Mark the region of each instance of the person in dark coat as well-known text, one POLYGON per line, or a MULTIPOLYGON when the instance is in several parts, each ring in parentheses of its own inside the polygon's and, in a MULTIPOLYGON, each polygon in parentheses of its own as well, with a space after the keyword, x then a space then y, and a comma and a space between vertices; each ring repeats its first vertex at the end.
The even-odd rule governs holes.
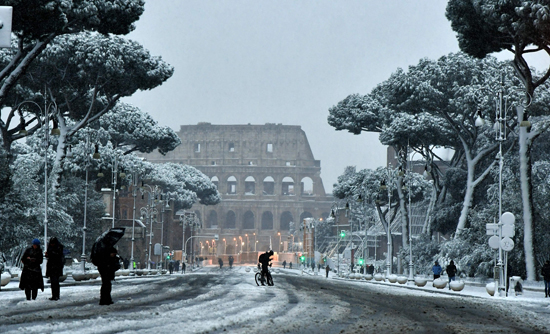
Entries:
POLYGON ((222 258, 218 258, 218 262, 220 267, 221 270, 223 266, 223 262, 222 258))
POLYGON ((550 261, 547 260, 543 266, 542 269, 542 275, 544 279, 545 289, 545 298, 548 297, 550 297, 550 261))
POLYGON ((289 265, 289 269, 292 269, 292 262, 290 262, 289 265))
POLYGON ((111 281, 115 279, 115 273, 120 267, 119 257, 116 250, 113 246, 109 246, 104 249, 101 253, 97 254, 97 264, 98 270, 101 276, 102 283, 100 293, 100 298, 99 305, 108 305, 113 304, 111 296, 112 285, 111 281))
POLYGON ((41 265, 43 262, 43 257, 42 250, 40 247, 40 240, 35 238, 32 242, 32 246, 26 249, 21 260, 24 266, 21 275, 19 287, 20 289, 25 291, 27 301, 31 299, 35 300, 37 296, 38 290, 44 291, 44 284, 41 269, 41 265))
POLYGON ((284 260, 282 264, 284 269, 286 269, 286 260, 284 260))
POLYGON ((45 255, 48 260, 46 267, 46 277, 50 278, 52 297, 49 299, 54 301, 59 300, 60 296, 60 291, 59 278, 63 275, 64 259, 63 250, 63 246, 56 237, 51 238, 46 251, 45 255))
MULTIPOLYGON (((450 285, 450 282, 455 280, 456 272, 457 274, 457 269, 455 265, 453 260, 451 260, 449 264, 446 268, 447 276, 448 274, 449 283, 450 285)), ((449 290, 451 289, 449 284, 449 290)))
POLYGON ((330 269, 329 265, 326 265, 325 270, 326 268, 326 278, 328 278, 329 273, 330 269))
POLYGON ((174 268, 174 262, 172 261, 170 261, 168 265, 170 275, 171 273, 172 275, 174 268))
POLYGON ((232 268, 232 267, 234 260, 233 256, 229 256, 229 257, 228 259, 230 268, 232 268))
POLYGON ((181 265, 182 265, 182 274, 185 274, 186 267, 186 263, 183 261, 181 265))

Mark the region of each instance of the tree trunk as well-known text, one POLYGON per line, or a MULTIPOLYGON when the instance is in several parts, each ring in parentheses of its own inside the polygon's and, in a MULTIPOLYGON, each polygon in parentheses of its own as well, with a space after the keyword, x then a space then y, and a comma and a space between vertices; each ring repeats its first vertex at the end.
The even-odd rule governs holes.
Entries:
MULTIPOLYGON (((531 173, 531 164, 530 153, 531 147, 530 132, 529 134, 530 127, 520 126, 518 139, 519 145, 520 175, 521 192, 523 211, 524 235, 524 253, 526 266, 527 280, 532 281, 536 279, 534 256, 533 231, 534 222, 533 221, 533 205, 532 196, 531 173)), ((522 108, 517 108, 518 118, 518 122, 524 119, 524 113, 522 108)))
POLYGON ((465 226, 467 218, 472 201, 475 188, 474 179, 474 174, 475 166, 468 160, 468 167, 469 165, 467 176, 467 184, 463 202, 463 205, 456 230, 456 235, 458 236, 465 226))
POLYGON ((407 207, 403 190, 403 182, 404 176, 398 176, 397 183, 397 188, 399 200, 399 204, 401 215, 402 244, 404 248, 408 247, 408 223, 409 219, 408 214, 407 207))

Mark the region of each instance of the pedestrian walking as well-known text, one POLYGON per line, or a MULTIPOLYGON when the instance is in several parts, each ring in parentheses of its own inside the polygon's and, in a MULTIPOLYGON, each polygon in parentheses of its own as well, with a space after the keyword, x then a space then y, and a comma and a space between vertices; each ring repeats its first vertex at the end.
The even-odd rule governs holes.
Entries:
POLYGON ((289 269, 292 269, 292 262, 290 262, 289 265, 289 269))
POLYGON ((65 264, 65 258, 63 252, 64 246, 60 243, 56 237, 52 237, 49 241, 45 255, 48 260, 46 267, 46 277, 49 277, 50 281, 52 297, 48 299, 55 301, 59 300, 60 296, 60 287, 59 280, 63 273, 63 268, 65 264))
POLYGON ((282 264, 283 264, 283 268, 286 269, 286 260, 284 260, 282 264))
POLYGON ((94 257, 94 262, 97 266, 100 274, 102 283, 100 291, 100 298, 99 305, 108 305, 113 304, 111 296, 112 285, 111 281, 115 279, 115 272, 120 269, 120 265, 119 258, 117 251, 113 246, 109 246, 97 254, 95 259, 94 257))
POLYGON ((170 261, 168 265, 170 275, 171 274, 172 274, 174 269, 174 265, 173 261, 170 261))
POLYGON ((550 262, 548 259, 543 266, 542 269, 542 275, 544 279, 545 291, 545 298, 550 297, 550 262))
POLYGON ((330 270, 329 265, 326 265, 325 269, 326 271, 326 278, 328 278, 329 272, 330 270))
POLYGON ((175 263, 175 272, 179 272, 180 262, 178 259, 175 263))
POLYGON ((26 249, 22 257, 21 261, 23 264, 23 269, 21 273, 21 277, 19 287, 20 289, 25 291, 26 298, 27 300, 36 299, 38 290, 44 291, 44 284, 41 269, 41 265, 43 262, 43 257, 42 250, 40 247, 40 239, 33 239, 32 246, 26 249))
POLYGON ((218 258, 218 262, 220 267, 221 270, 223 266, 223 262, 222 258, 218 258))
POLYGON ((433 278, 434 280, 440 277, 442 271, 442 267, 439 265, 438 261, 435 261, 435 263, 433 267, 432 266, 433 278))
POLYGON ((234 264, 234 258, 233 256, 229 256, 229 257, 228 259, 230 268, 232 268, 233 262, 234 264))
POLYGON ((186 264, 183 260, 182 265, 182 274, 185 274, 186 266, 186 264))
POLYGON ((449 264, 446 268, 446 270, 449 280, 449 290, 451 289, 450 284, 450 282, 455 280, 456 272, 457 274, 457 269, 455 265, 453 260, 451 260, 449 264))

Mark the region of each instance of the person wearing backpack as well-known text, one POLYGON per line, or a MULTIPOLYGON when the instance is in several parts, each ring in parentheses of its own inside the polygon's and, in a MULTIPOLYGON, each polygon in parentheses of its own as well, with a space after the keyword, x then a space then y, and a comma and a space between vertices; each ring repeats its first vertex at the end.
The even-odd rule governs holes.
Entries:
POLYGON ((52 237, 49 241, 45 255, 48 259, 46 267, 46 277, 50 277, 50 281, 52 296, 49 300, 55 301, 59 300, 60 296, 60 287, 59 280, 63 273, 63 269, 65 262, 65 258, 63 252, 63 246, 56 237, 52 237))
POLYGON ((450 284, 450 282, 455 280, 456 272, 457 274, 457 269, 455 265, 453 260, 451 260, 449 264, 446 268, 446 270, 449 280, 449 290, 451 289, 450 284))

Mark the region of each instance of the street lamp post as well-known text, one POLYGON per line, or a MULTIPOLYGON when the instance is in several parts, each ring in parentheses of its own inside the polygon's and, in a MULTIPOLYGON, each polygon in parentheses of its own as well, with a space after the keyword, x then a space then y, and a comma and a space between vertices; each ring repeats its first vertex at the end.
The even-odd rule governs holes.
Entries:
MULTIPOLYGON (((337 237, 337 243, 336 247, 337 255, 337 269, 338 275, 340 275, 339 264, 340 264, 339 257, 339 247, 340 239, 341 239, 338 234, 340 233, 339 230, 339 213, 335 214, 334 204, 331 210, 330 216, 326 220, 330 223, 334 223, 332 222, 336 221, 337 228, 336 232, 338 236, 337 237)), ((338 207, 336 207, 336 210, 338 210, 338 207)))
POLYGON ((280 238, 279 242, 278 253, 282 252, 281 251, 281 234, 282 233, 278 232, 279 240, 280 238))
MULTIPOLYGON (((498 215, 499 219, 497 231, 499 244, 498 245, 498 260, 495 269, 495 277, 498 273, 498 280, 496 280, 498 295, 502 297, 506 295, 506 289, 507 261, 503 262, 503 247, 501 242, 503 239, 503 226, 506 222, 503 222, 502 203, 502 174, 504 162, 503 157, 503 152, 502 148, 503 144, 507 139, 507 114, 508 110, 512 108, 514 104, 508 105, 508 99, 511 94, 504 96, 504 79, 501 75, 500 85, 497 96, 497 100, 498 104, 495 111, 495 122, 494 126, 495 134, 495 139, 499 144, 499 150, 497 157, 499 164, 499 211, 498 215)), ((525 108, 529 106, 531 102, 531 96, 527 96, 527 99, 519 106, 516 108, 525 108)), ((474 123, 477 126, 481 126, 485 123, 479 113, 474 123)), ((509 215, 513 217, 513 213, 509 215)), ((508 215, 508 212, 503 215, 508 215)), ((522 123, 520 126, 524 126, 522 123)), ((507 251, 505 256, 507 257, 507 251)))
POLYGON ((150 270, 152 247, 153 225, 153 216, 157 216, 158 212, 156 207, 156 203, 157 199, 161 192, 161 190, 157 185, 153 186, 146 184, 142 182, 142 186, 140 188, 140 192, 143 194, 148 193, 148 204, 144 207, 140 208, 140 212, 143 218, 149 219, 150 224, 149 239, 149 243, 148 258, 147 269, 150 270))
MULTIPOLYGON (((86 139, 85 153, 86 161, 85 186, 84 208, 83 217, 83 229, 82 227, 83 233, 82 249, 81 260, 81 266, 82 272, 85 272, 86 254, 85 255, 86 249, 85 249, 86 245, 85 238, 86 240, 87 220, 87 202, 89 182, 90 153, 89 151, 90 145, 90 135, 89 128, 87 128, 86 139)), ((99 153, 93 155, 93 159, 99 159, 100 157, 99 153)))
POLYGON ((163 192, 160 196, 161 200, 160 199, 161 207, 161 237, 160 241, 161 249, 161 256, 163 260, 162 260, 164 263, 164 255, 163 257, 164 245, 163 241, 164 239, 164 215, 165 211, 169 211, 170 207, 169 203, 171 199, 170 198, 168 194, 164 193, 163 192))
MULTIPOLYGON (((196 213, 188 211, 184 211, 184 213, 180 215, 180 221, 182 224, 183 234, 185 235, 186 226, 191 226, 191 237, 187 239, 187 241, 191 240, 191 262, 194 267, 194 245, 193 236, 195 227, 200 227, 200 221, 196 217, 196 213)), ((186 253, 186 243, 185 238, 183 238, 182 251, 182 262, 183 260, 183 254, 186 253)))
MULTIPOLYGON (((393 254, 393 250, 391 232, 391 220, 386 221, 387 229, 387 247, 386 268, 386 272, 387 276, 391 275, 392 271, 393 254)), ((383 179, 380 185, 380 190, 387 190, 388 200, 388 210, 387 208, 388 215, 391 219, 391 202, 392 190, 391 181, 392 183, 390 172, 391 168, 391 164, 390 162, 387 172, 388 186, 383 179)))
POLYGON ((255 242, 254 243, 255 248, 255 252, 257 252, 257 246, 256 233, 255 232, 253 233, 255 242))
POLYGON ((117 179, 118 163, 118 156, 116 151, 114 151, 113 150, 114 154, 113 162, 111 167, 112 173, 113 194, 112 207, 112 228, 116 227, 115 226, 115 214, 116 194, 117 179))
POLYGON ((226 243, 226 240, 227 239, 223 238, 224 246, 224 254, 226 254, 226 245, 227 247, 226 243))
POLYGON ((247 252, 247 254, 250 250, 249 243, 249 238, 248 234, 245 234, 247 240, 246 243, 246 248, 245 248, 247 252))
POLYGON ((131 256, 130 261, 132 268, 131 267, 132 272, 136 268, 134 255, 135 241, 135 222, 136 206, 136 202, 138 179, 138 172, 133 171, 126 175, 126 179, 131 183, 132 187, 133 206, 132 217, 132 227, 131 250, 131 256))

